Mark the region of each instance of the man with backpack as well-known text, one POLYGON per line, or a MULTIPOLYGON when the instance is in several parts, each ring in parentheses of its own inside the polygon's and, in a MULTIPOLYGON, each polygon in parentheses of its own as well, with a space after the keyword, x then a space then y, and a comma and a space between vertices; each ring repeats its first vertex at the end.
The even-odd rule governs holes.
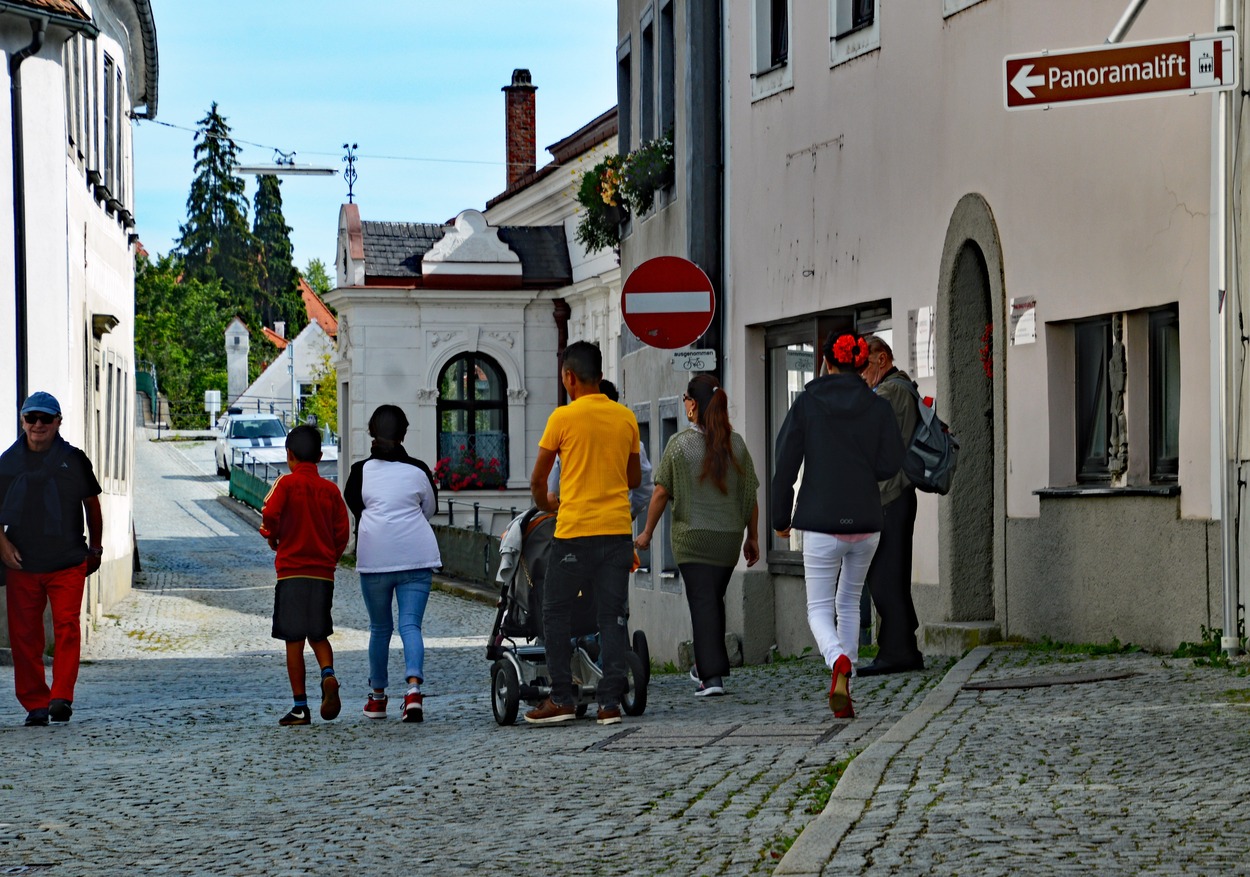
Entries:
MULTIPOLYGON (((868 572, 866 583, 880 619, 878 639, 879 650, 876 659, 855 671, 862 677, 924 669, 924 658, 917 645, 916 632, 919 625, 911 594, 913 535, 917 509, 916 487, 901 469, 893 478, 879 483, 884 518, 879 545, 868 572)), ((865 336, 869 353, 869 364, 862 375, 868 385, 891 405, 905 447, 910 445, 919 420, 914 381, 895 366, 891 347, 878 336, 865 336)))

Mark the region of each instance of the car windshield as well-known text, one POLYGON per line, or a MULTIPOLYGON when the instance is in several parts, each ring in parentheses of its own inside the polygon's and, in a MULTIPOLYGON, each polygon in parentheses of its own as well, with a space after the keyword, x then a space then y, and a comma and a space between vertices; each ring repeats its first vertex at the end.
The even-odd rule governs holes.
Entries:
POLYGON ((230 435, 231 438, 251 439, 256 438, 275 438, 285 436, 285 431, 280 421, 276 419, 268 419, 264 420, 238 421, 232 424, 230 435))

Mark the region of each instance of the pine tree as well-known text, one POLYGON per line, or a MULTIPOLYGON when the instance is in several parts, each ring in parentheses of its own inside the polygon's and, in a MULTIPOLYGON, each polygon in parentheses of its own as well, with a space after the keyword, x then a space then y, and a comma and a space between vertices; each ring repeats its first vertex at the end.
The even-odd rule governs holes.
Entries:
POLYGON ((259 285, 261 296, 259 303, 260 315, 265 325, 273 326, 277 320, 285 321, 287 328, 287 337, 293 338, 308 321, 299 288, 299 274, 292 262, 293 250, 289 237, 291 230, 283 217, 280 181, 275 175, 261 175, 257 177, 258 188, 253 202, 254 214, 253 236, 258 250, 259 285))
POLYGON ((177 252, 189 276, 202 281, 219 280, 227 295, 226 305, 248 323, 255 324, 261 310, 257 306, 261 297, 255 246, 247 222, 248 204, 243 180, 234 174, 240 149, 230 137, 230 130, 215 101, 206 116, 198 122, 193 153, 195 175, 187 202, 187 223, 181 226, 177 252))

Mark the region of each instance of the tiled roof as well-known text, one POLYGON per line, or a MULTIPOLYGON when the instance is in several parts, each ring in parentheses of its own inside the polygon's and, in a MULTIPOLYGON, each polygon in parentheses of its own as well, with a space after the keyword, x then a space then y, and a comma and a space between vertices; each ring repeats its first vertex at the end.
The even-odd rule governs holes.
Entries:
POLYGON ((309 321, 315 321, 329 337, 334 338, 337 334, 337 321, 333 314, 328 307, 301 276, 300 281, 300 291, 309 321))
MULTIPOLYGON (((361 222, 366 278, 415 279, 421 277, 421 259, 449 229, 441 224, 386 222, 361 222)), ((504 226, 498 228, 499 238, 517 254, 521 262, 523 283, 528 285, 561 286, 572 282, 572 272, 563 226, 504 226)))
POLYGON ((445 233, 444 227, 438 224, 365 221, 361 223, 366 271, 368 277, 413 278, 421 276, 420 260, 445 233))
POLYGON ((71 0, 12 0, 16 5, 29 7, 85 21, 90 21, 90 16, 76 3, 71 0))
POLYGON ((572 270, 563 226, 501 226, 498 230, 500 239, 521 258, 524 283, 563 286, 572 282, 572 270))
POLYGON ((287 339, 268 327, 262 327, 263 336, 280 351, 285 349, 288 345, 287 339))

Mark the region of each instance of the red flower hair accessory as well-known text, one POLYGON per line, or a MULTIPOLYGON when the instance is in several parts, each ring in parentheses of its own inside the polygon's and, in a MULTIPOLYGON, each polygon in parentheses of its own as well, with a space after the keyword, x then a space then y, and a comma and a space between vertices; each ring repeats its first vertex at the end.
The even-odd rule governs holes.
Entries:
POLYGON ((866 365, 869 354, 868 346, 863 338, 857 338, 852 335, 842 335, 836 341, 833 346, 835 364, 849 366, 858 369, 866 365))

